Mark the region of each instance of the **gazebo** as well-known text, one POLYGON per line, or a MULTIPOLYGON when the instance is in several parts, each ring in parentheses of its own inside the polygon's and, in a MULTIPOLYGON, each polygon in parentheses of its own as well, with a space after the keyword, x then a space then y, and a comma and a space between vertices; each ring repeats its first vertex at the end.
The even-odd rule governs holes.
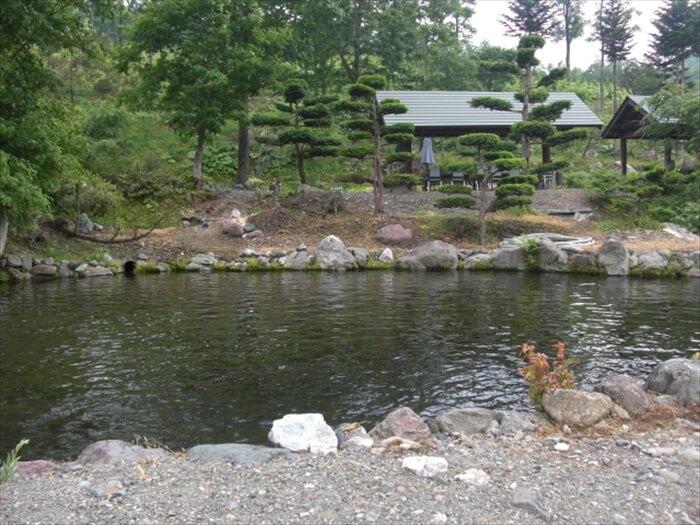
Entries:
MULTIPOLYGON (((414 135, 418 137, 452 137, 470 133, 483 132, 506 136, 510 131, 513 124, 521 121, 521 103, 516 100, 513 92, 438 91, 437 91, 377 91, 377 97, 380 102, 386 99, 399 99, 408 109, 407 113, 399 115, 388 115, 384 117, 387 125, 402 123, 412 123, 415 127, 414 135), (472 108, 469 101, 477 97, 494 97, 509 101, 514 108, 510 111, 496 111, 483 108, 472 108)), ((560 131, 581 127, 601 128, 603 124, 575 93, 550 93, 546 103, 564 100, 571 101, 571 109, 564 111, 561 118, 551 123, 560 131)), ((549 160, 549 148, 545 146, 542 151, 544 162, 549 160)))
MULTIPOLYGON (((617 110, 608 124, 604 129, 601 135, 602 139, 620 139, 621 173, 626 176, 628 155, 627 146, 627 139, 648 139, 643 132, 644 121, 649 117, 649 110, 646 103, 649 96, 627 96, 617 110)), ((664 163, 667 168, 672 167, 672 149, 667 143, 664 147, 664 163)), ((681 139, 686 138, 676 134, 675 127, 669 126, 670 132, 665 138, 674 139, 681 139)))

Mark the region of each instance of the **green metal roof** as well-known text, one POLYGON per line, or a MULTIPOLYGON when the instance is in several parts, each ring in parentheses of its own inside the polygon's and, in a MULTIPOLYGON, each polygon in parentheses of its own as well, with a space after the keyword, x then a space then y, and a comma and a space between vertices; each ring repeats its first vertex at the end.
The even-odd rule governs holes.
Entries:
MULTIPOLYGON (((492 132, 502 134, 508 133, 512 124, 521 121, 520 111, 522 106, 514 97, 514 92, 435 91, 377 91, 378 100, 397 99, 408 107, 408 113, 401 115, 385 115, 385 124, 410 123, 415 124, 417 136, 453 136, 473 132, 492 132), (497 111, 481 108, 472 108, 469 103, 473 98, 486 96, 504 99, 512 103, 514 111, 497 111)), ((563 113, 561 118, 552 123, 560 130, 576 127, 602 127, 603 123, 583 102, 575 93, 550 93, 547 103, 563 100, 571 101, 571 108, 563 113)))

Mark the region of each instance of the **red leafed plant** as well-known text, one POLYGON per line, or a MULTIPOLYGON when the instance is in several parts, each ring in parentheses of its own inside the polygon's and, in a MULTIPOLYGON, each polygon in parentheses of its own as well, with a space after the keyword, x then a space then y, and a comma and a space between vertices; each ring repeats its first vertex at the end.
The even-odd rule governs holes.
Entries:
POLYGON ((570 358, 565 358, 566 343, 560 342, 551 346, 557 351, 556 359, 550 364, 550 357, 544 353, 537 353, 534 344, 524 343, 521 348, 521 356, 526 360, 528 364, 519 369, 525 379, 530 385, 528 393, 531 401, 537 410, 542 410, 542 398, 544 394, 558 388, 575 389, 574 376, 569 366, 574 360, 570 358))

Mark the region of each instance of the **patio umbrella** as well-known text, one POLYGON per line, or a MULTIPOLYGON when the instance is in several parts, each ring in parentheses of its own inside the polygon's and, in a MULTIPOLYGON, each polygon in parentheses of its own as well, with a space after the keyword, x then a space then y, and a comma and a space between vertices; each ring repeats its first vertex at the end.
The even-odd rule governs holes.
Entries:
POLYGON ((423 141, 421 152, 421 164, 425 164, 430 165, 435 164, 435 158, 433 150, 432 139, 426 136, 423 141))

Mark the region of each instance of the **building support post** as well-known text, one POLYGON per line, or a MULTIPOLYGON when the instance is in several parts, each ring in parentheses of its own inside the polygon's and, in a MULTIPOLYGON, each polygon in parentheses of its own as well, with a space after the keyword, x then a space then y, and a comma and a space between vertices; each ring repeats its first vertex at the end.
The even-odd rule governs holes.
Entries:
POLYGON ((621 173, 624 178, 627 174, 627 138, 620 138, 620 147, 621 169, 621 173))

